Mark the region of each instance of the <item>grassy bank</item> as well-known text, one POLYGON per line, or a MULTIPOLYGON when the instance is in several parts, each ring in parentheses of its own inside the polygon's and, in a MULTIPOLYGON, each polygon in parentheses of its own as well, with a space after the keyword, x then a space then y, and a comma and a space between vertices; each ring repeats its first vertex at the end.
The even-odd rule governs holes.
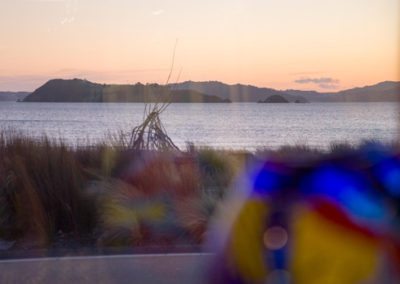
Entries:
POLYGON ((318 160, 340 153, 356 152, 358 148, 347 144, 336 144, 328 151, 322 151, 303 146, 289 146, 273 151, 263 150, 253 153, 207 149, 191 149, 187 151, 133 151, 121 142, 105 143, 92 146, 69 147, 61 142, 46 138, 34 139, 17 133, 3 132, 0 136, 0 240, 11 242, 13 249, 50 248, 77 246, 107 247, 172 246, 201 244, 206 234, 206 229, 218 203, 223 199, 235 178, 248 164, 251 160, 267 156, 273 159, 298 162, 318 160))
POLYGON ((216 205, 223 197, 227 189, 244 162, 246 155, 238 152, 218 152, 211 150, 203 150, 191 152, 162 151, 134 151, 120 143, 99 144, 95 146, 69 147, 61 142, 45 138, 35 139, 14 133, 4 133, 0 134, 0 240, 15 241, 14 248, 30 248, 56 246, 70 243, 97 246, 124 246, 198 244, 203 240, 208 221, 216 205))

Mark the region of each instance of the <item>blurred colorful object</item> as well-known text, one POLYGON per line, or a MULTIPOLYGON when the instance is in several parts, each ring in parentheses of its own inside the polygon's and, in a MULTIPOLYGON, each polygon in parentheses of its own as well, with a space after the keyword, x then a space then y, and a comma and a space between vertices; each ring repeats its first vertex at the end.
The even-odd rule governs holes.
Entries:
POLYGON ((354 154, 341 153, 313 161, 286 161, 272 157, 268 157, 239 179, 234 189, 234 193, 221 210, 210 234, 210 243, 217 251, 216 260, 211 269, 210 283, 349 283, 400 283, 400 232, 399 228, 400 182, 400 159, 398 153, 391 153, 385 147, 377 145, 367 145, 354 154))

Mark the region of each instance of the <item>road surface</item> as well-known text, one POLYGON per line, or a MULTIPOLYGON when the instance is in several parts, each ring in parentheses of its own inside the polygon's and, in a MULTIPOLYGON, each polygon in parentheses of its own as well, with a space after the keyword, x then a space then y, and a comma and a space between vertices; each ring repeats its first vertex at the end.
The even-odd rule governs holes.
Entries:
POLYGON ((212 258, 212 254, 204 253, 188 253, 184 254, 159 254, 100 256, 76 257, 40 258, 32 259, 0 260, 0 283, 71 283, 75 284, 80 283, 160 283, 166 284, 173 283, 204 283, 204 276, 208 264, 212 258))

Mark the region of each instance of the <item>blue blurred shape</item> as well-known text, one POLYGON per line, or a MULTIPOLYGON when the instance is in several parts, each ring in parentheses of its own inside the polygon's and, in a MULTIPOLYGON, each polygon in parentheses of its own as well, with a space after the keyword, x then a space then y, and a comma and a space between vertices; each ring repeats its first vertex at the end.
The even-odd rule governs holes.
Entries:
POLYGON ((349 215, 355 217, 363 219, 366 221, 382 221, 386 216, 386 212, 385 207, 382 201, 372 190, 368 183, 355 171, 350 171, 337 166, 330 165, 326 166, 323 166, 315 171, 310 180, 306 183, 304 188, 307 195, 319 195, 317 196, 328 198, 334 201, 344 208, 349 215))
POLYGON ((378 178, 390 194, 396 197, 400 197, 400 160, 393 158, 387 159, 377 165, 375 172, 378 178))
POLYGON ((287 268, 287 255, 288 253, 286 249, 284 248, 283 248, 273 252, 274 269, 282 270, 287 268))
POLYGON ((254 178, 253 189, 254 193, 263 195, 268 196, 272 195, 278 192, 284 185, 287 175, 285 168, 280 165, 270 162, 268 162, 263 165, 263 167, 254 178))

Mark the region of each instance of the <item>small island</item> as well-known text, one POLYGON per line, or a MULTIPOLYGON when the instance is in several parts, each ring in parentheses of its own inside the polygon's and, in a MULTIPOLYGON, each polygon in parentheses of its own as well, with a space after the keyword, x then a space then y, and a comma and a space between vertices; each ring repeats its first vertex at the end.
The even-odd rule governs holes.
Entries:
POLYGON ((282 96, 278 95, 273 95, 269 97, 263 101, 259 101, 259 103, 290 103, 287 99, 282 96))
POLYGON ((309 103, 309 101, 304 98, 299 96, 291 99, 285 98, 284 96, 278 95, 271 95, 273 96, 269 96, 267 99, 258 101, 258 103, 309 103))

